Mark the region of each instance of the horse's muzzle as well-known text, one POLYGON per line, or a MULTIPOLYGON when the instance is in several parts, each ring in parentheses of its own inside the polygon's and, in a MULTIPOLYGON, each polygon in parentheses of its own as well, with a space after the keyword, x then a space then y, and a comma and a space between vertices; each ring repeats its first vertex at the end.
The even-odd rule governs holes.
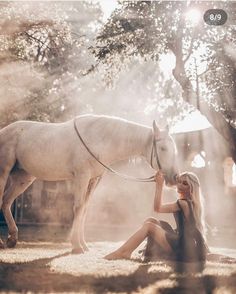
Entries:
POLYGON ((167 186, 173 186, 177 184, 177 180, 178 174, 176 174, 173 176, 165 177, 165 182, 167 186))

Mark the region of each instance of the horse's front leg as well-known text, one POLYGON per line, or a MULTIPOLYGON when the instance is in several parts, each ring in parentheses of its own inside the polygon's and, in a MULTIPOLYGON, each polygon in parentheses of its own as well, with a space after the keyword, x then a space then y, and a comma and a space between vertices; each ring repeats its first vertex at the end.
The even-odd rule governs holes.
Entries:
POLYGON ((75 178, 74 183, 74 216, 72 228, 71 233, 72 253, 78 253, 76 254, 84 253, 85 250, 83 249, 81 237, 83 213, 85 207, 86 201, 87 188, 89 183, 90 178, 89 175, 83 174, 85 175, 79 175, 81 176, 75 178))
POLYGON ((80 236, 81 244, 84 250, 87 251, 89 250, 87 245, 85 241, 84 234, 85 222, 87 211, 89 201, 90 197, 94 191, 98 184, 101 178, 101 175, 100 177, 94 178, 89 181, 89 183, 86 194, 85 204, 82 211, 81 224, 80 236))
MULTIPOLYGON (((11 158, 11 154, 7 154, 7 152, 4 156, 5 150, 0 150, 1 159, 0 176, 0 211, 3 207, 3 200, 4 192, 7 182, 9 175, 11 169, 14 164, 14 159, 13 155, 11 158)), ((0 249, 1 249, 5 248, 4 243, 0 237, 0 249)))

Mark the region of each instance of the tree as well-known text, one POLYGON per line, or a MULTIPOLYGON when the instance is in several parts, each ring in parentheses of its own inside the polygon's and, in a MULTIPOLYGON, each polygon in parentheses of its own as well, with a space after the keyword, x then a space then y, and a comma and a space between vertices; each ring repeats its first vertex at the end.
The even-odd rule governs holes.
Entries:
MULTIPOLYGON (((108 69, 110 76, 114 73, 121 70, 121 65, 136 59, 150 60, 154 63, 158 63, 160 56, 172 51, 176 59, 173 76, 178 83, 182 90, 182 97, 189 104, 200 110, 215 128, 224 138, 229 146, 231 155, 236 163, 236 119, 235 78, 235 66, 232 62, 234 55, 231 50, 235 47, 236 34, 229 17, 228 22, 223 26, 209 26, 201 20, 197 25, 186 19, 186 14, 192 9, 197 9, 203 15, 206 10, 216 7, 215 2, 171 1, 122 1, 118 9, 116 9, 97 38, 97 45, 93 51, 99 62, 108 69)), ((217 2, 217 8, 235 13, 236 9, 234 2, 217 2)))
POLYGON ((92 63, 93 59, 86 48, 92 44, 93 37, 95 33, 93 28, 101 21, 102 14, 99 6, 86 2, 66 2, 62 3, 52 2, 39 3, 29 2, 22 3, 12 2, 2 2, 0 13, 1 18, 0 39, 0 63, 1 73, 0 78, 2 86, 0 91, 2 99, 0 107, 1 117, 1 127, 13 121, 20 119, 27 119, 45 121, 55 121, 63 117, 70 116, 70 99, 67 94, 71 88, 71 84, 92 63))

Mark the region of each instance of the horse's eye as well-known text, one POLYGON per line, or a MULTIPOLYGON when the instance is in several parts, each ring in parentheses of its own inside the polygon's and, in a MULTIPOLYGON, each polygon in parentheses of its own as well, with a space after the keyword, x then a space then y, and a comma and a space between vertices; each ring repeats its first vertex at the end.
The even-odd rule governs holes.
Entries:
POLYGON ((167 150, 166 147, 161 147, 161 149, 160 147, 161 151, 166 151, 167 150))

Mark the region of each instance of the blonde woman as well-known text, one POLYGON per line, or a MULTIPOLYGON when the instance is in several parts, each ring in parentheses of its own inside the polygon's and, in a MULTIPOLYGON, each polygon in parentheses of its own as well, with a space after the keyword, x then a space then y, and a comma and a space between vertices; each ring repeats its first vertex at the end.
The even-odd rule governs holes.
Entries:
POLYGON ((158 213, 173 213, 176 221, 176 229, 174 230, 167 222, 159 221, 154 218, 148 218, 143 224, 141 228, 137 231, 119 248, 115 251, 105 256, 105 259, 129 259, 133 251, 148 237, 147 247, 144 251, 144 256, 147 261, 155 258, 162 258, 183 261, 200 261, 205 260, 208 249, 205 240, 205 226, 203 214, 203 200, 200 189, 200 184, 196 174, 189 172, 185 172, 179 175, 177 179, 177 187, 178 197, 177 202, 162 204, 162 195, 164 180, 163 174, 159 171, 156 176, 156 189, 154 201, 154 210, 158 213))

